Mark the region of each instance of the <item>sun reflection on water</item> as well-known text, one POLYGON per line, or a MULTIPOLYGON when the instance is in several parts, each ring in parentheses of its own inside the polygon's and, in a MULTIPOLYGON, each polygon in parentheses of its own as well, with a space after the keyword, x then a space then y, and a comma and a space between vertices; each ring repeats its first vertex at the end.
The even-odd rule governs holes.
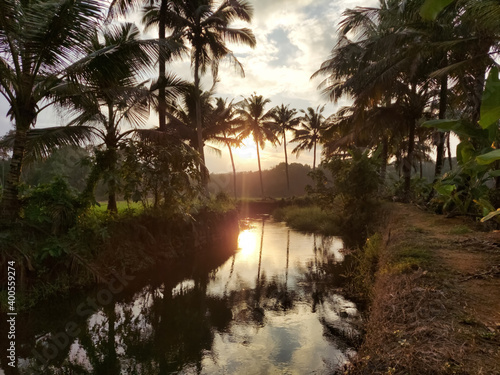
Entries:
POLYGON ((238 239, 238 247, 240 251, 241 256, 245 259, 252 255, 252 254, 257 248, 257 235, 252 229, 248 229, 240 232, 238 239))

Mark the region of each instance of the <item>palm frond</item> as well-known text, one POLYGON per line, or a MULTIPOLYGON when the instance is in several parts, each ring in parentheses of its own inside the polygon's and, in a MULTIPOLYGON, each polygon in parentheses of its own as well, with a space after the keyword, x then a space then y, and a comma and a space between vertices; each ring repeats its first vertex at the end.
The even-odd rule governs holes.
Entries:
MULTIPOLYGON (((25 158, 26 162, 30 162, 47 158, 57 148, 65 146, 82 146, 87 142, 91 142, 94 138, 94 132, 92 127, 82 126, 63 126, 58 127, 30 129, 27 134, 26 154, 25 158)), ((0 147, 5 148, 12 148, 14 144, 15 133, 8 133, 0 143, 0 147)))

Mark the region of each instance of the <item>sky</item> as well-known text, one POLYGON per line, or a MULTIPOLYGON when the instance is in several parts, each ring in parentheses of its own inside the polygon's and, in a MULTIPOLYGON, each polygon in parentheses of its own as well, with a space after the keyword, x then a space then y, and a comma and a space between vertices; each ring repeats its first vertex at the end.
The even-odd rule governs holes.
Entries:
MULTIPOLYGON (((349 104, 347 97, 335 105, 325 99, 317 88, 322 78, 311 80, 311 76, 328 57, 335 44, 337 26, 345 9, 360 6, 377 6, 379 0, 249 0, 255 10, 251 24, 241 24, 235 25, 252 28, 258 42, 254 49, 244 46, 228 45, 243 66, 245 73, 244 79, 229 65, 223 63, 219 71, 219 81, 214 95, 238 101, 255 93, 272 100, 267 109, 282 104, 289 105, 297 110, 326 105, 324 114, 328 116, 341 106, 349 104)), ((241 149, 235 151, 235 162, 237 171, 257 170, 256 149, 252 142, 247 141, 241 149)), ((227 149, 221 148, 221 156, 207 148, 206 157, 207 166, 212 173, 228 172, 232 170, 227 149)), ((267 169, 284 161, 283 146, 267 144, 261 154, 262 168, 267 169)), ((44 127, 65 124, 66 119, 52 110, 46 110, 39 116, 36 127, 44 127)), ((193 80, 188 59, 184 61, 173 62, 168 69, 185 79, 193 80)), ((0 135, 4 134, 13 127, 6 117, 8 107, 6 101, 0 101, 0 135)), ((289 161, 312 165, 312 153, 302 152, 297 159, 294 155, 289 155, 289 161)), ((157 116, 152 112, 146 127, 157 127, 157 116)), ((208 75, 203 81, 204 89, 210 89, 212 82, 208 75)), ((288 148, 290 153, 294 145, 290 144, 288 148)))

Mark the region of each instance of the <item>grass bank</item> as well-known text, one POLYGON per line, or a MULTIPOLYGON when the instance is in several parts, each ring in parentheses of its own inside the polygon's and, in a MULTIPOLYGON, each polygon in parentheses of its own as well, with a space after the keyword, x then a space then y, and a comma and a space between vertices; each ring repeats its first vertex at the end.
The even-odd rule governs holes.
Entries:
POLYGON ((275 220, 286 222, 289 227, 299 231, 320 233, 327 235, 334 235, 339 233, 338 218, 330 212, 323 210, 318 206, 302 206, 292 205, 276 209, 272 214, 275 220))
MULTIPOLYGON (((173 214, 163 209, 123 209, 114 214, 98 209, 93 209, 81 214, 77 217, 73 226, 61 233, 48 232, 44 227, 34 225, 26 221, 21 221, 15 225, 5 226, 0 233, 0 246, 2 250, 3 261, 15 261, 17 296, 16 306, 18 311, 29 309, 40 302, 56 296, 60 297, 76 289, 80 289, 109 279, 113 273, 125 271, 129 274, 143 271, 161 262, 169 262, 189 256, 194 252, 209 249, 214 242, 223 247, 228 242, 237 243, 238 227, 238 214, 232 201, 219 199, 193 205, 190 212, 173 214)), ((2 311, 7 308, 7 291, 3 286, 0 290, 0 306, 2 311)), ((7 266, 0 270, 0 285, 7 286, 7 266)))
POLYGON ((358 282, 369 296, 370 302, 369 315, 365 323, 366 336, 352 365, 344 372, 351 375, 366 374, 500 374, 500 278, 500 263, 499 234, 480 232, 475 224, 459 218, 447 218, 421 211, 415 207, 401 204, 389 204, 386 208, 387 216, 380 232, 369 239, 359 257, 358 282))

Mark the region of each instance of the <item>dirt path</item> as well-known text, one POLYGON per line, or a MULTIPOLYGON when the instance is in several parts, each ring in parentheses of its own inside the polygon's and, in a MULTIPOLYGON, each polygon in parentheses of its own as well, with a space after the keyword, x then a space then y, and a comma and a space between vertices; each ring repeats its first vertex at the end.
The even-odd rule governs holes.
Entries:
POLYGON ((373 298, 365 341, 359 352, 359 356, 351 373, 360 374, 500 374, 500 233, 479 232, 473 223, 460 218, 447 218, 422 211, 412 205, 390 204, 388 224, 382 231, 384 235, 380 249, 377 277, 373 291, 373 298))

